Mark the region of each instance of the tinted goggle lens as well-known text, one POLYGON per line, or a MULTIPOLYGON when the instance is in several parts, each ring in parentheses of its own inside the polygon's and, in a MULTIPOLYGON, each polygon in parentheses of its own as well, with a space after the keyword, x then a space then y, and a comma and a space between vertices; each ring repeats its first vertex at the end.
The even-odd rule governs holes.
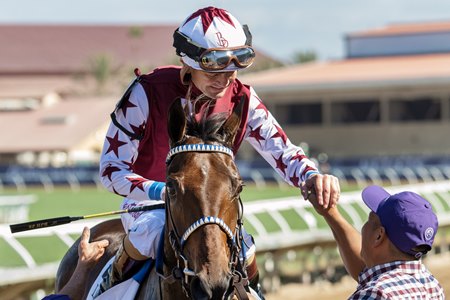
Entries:
POLYGON ((199 63, 202 68, 206 70, 220 70, 224 69, 229 66, 231 62, 234 62, 236 66, 241 68, 245 68, 249 66, 253 63, 255 56, 254 50, 250 47, 243 47, 245 48, 231 49, 209 50, 201 55, 199 63))

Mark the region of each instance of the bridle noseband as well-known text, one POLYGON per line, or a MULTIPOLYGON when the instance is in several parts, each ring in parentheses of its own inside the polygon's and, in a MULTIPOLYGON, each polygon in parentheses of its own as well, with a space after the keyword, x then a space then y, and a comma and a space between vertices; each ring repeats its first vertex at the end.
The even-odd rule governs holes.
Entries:
MULTIPOLYGON (((239 256, 243 241, 242 230, 242 225, 243 205, 240 197, 238 197, 240 206, 238 213, 237 223, 234 233, 226 222, 217 216, 203 216, 190 225, 180 237, 174 222, 171 209, 169 196, 166 193, 166 213, 169 221, 172 228, 169 232, 169 240, 177 261, 177 266, 172 270, 172 274, 164 279, 169 279, 173 281, 174 279, 181 280, 183 290, 187 297, 190 297, 189 281, 189 277, 197 276, 197 273, 189 268, 188 260, 184 254, 184 247, 192 233, 206 225, 217 225, 227 235, 227 242, 230 252, 229 266, 232 274, 233 288, 236 284, 236 278, 246 279, 246 273, 240 261, 239 256), (181 260, 183 263, 183 269, 180 265, 181 260)), ((174 147, 169 152, 166 159, 166 165, 169 166, 173 157, 179 153, 188 152, 213 152, 226 154, 234 158, 233 151, 229 148, 221 145, 201 144, 187 144, 174 147)), ((233 290, 227 291, 227 297, 233 294, 233 290)), ((238 283, 243 284, 243 282, 238 283)))

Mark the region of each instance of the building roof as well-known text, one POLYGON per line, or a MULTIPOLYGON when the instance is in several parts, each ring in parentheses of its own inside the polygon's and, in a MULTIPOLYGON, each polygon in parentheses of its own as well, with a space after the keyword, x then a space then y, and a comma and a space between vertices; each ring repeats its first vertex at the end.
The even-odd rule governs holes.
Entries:
POLYGON ((175 54, 172 45, 172 35, 177 25, 138 25, 134 26, 104 25, 0 25, 0 74, 43 74, 48 73, 55 74, 62 74, 84 72, 89 69, 90 60, 108 53, 115 67, 126 65, 139 66, 157 66, 163 62, 170 63, 175 54))
MULTIPOLYGON (((132 68, 138 67, 145 71, 149 71, 155 67, 162 65, 174 64, 178 61, 173 46, 173 33, 178 25, 26 25, 0 25, 0 75, 17 75, 74 74, 92 71, 91 61, 103 56, 109 58, 113 68, 124 67, 132 68)), ((280 63, 258 50, 258 56, 255 65, 260 68, 268 64, 281 65, 280 63)))
POLYGON ((75 84, 73 78, 65 76, 59 76, 55 75, 51 76, 29 76, 26 75, 22 76, 0 76, 0 102, 4 99, 24 99, 29 98, 40 99, 44 96, 55 91, 64 92, 72 90, 75 84))
POLYGON ((273 69, 258 73, 251 74, 241 77, 242 81, 255 87, 261 90, 273 91, 290 87, 298 89, 308 89, 334 87, 336 88, 353 86, 360 87, 366 85, 372 86, 377 85, 385 86, 407 82, 433 82, 438 83, 443 81, 450 84, 450 54, 433 54, 431 55, 397 56, 391 57, 379 57, 355 59, 351 59, 295 65, 283 68, 273 69))
POLYGON ((450 21, 441 21, 439 22, 431 22, 409 23, 398 23, 386 25, 386 26, 369 30, 351 33, 346 36, 353 37, 359 37, 380 36, 403 35, 416 34, 421 33, 444 32, 450 31, 450 21))
POLYGON ((0 128, 2 128, 0 135, 0 153, 14 153, 24 151, 67 151, 77 147, 89 136, 96 131, 109 122, 109 114, 114 108, 115 104, 115 100, 109 99, 90 98, 92 99, 75 99, 63 100, 51 106, 42 108, 36 110, 20 111, 0 112, 0 128))

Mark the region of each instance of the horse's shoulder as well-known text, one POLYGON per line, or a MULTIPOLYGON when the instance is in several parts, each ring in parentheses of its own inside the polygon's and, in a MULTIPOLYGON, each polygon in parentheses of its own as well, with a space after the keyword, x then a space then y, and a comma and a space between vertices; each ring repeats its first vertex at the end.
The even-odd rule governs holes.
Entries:
POLYGON ((110 242, 120 239, 125 235, 125 232, 121 220, 116 218, 117 219, 112 219, 104 221, 98 224, 91 228, 91 241, 95 241, 103 239, 111 239, 110 242))

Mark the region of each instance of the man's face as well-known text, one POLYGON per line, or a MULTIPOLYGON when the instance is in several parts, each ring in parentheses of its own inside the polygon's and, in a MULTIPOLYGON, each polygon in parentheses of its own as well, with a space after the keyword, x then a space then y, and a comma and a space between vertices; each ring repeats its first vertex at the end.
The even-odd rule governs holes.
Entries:
POLYGON ((382 225, 379 218, 375 213, 371 211, 368 218, 367 222, 363 226, 361 230, 362 245, 361 246, 361 257, 368 267, 372 260, 373 247, 374 243, 379 237, 380 233, 380 229, 382 225))
POLYGON ((203 93, 210 98, 215 99, 223 97, 225 94, 227 89, 230 85, 235 79, 237 75, 237 71, 227 72, 208 72, 192 69, 191 70, 192 80, 196 87, 203 93))

